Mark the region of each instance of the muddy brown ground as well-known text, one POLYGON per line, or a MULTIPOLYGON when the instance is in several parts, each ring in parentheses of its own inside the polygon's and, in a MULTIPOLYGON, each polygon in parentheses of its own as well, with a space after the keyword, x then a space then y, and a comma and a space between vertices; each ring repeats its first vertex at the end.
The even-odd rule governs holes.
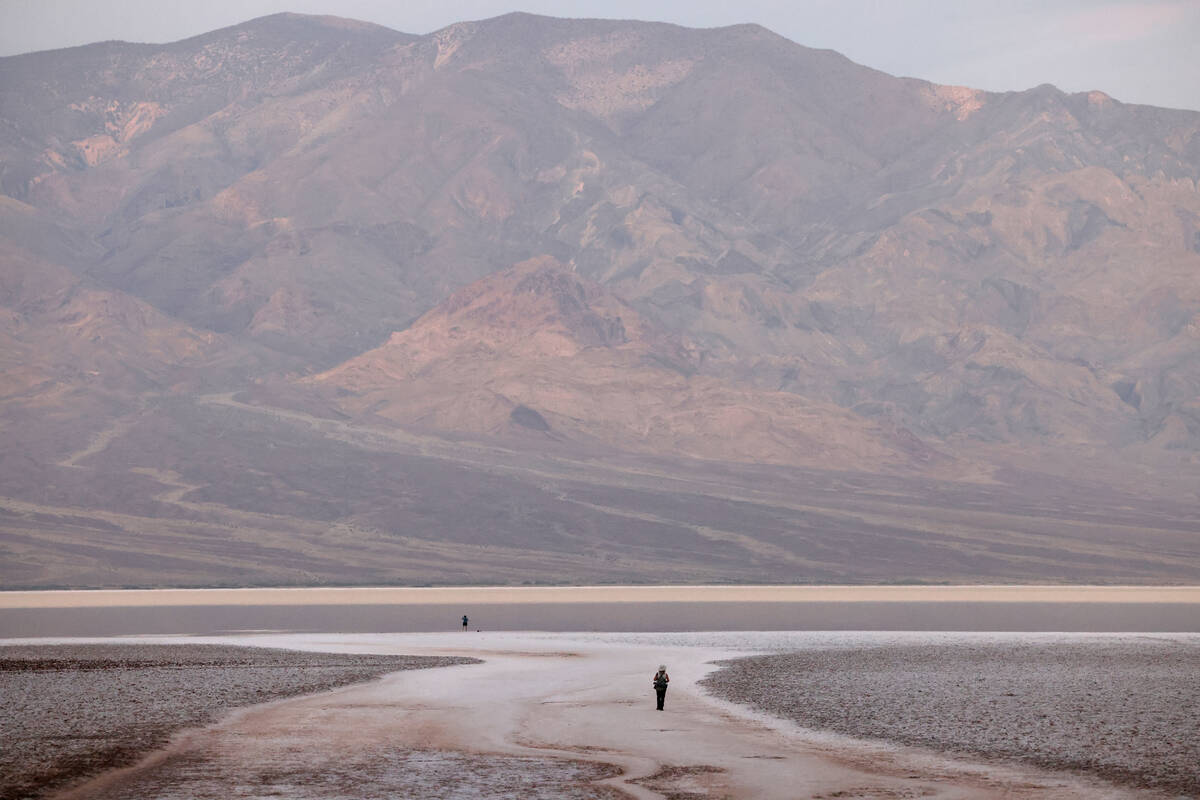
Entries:
POLYGON ((615 769, 593 762, 486 754, 466 754, 437 749, 415 750, 365 746, 351 753, 325 756, 309 751, 277 755, 263 763, 239 765, 236 775, 230 776, 230 764, 217 753, 203 751, 170 758, 154 769, 144 771, 85 795, 90 800, 240 800, 272 797, 293 800, 327 800, 331 798, 352 798, 356 800, 394 800, 398 798, 438 798, 454 800, 629 800, 623 792, 592 783, 616 773, 615 769))
POLYGON ((1047 768, 1072 770, 1135 787, 1200 798, 1200 642, 1126 636, 1110 641, 1041 643, 1019 641, 938 645, 829 648, 732 660, 701 683, 719 697, 748 704, 806 727, 952 752, 1023 761, 1047 768))
POLYGON ((140 756, 164 745, 175 731, 213 722, 232 709, 369 680, 391 672, 469 662, 466 658, 334 654, 214 645, 49 645, 0 647, 0 800, 43 797, 60 788, 105 771, 133 763, 140 756))

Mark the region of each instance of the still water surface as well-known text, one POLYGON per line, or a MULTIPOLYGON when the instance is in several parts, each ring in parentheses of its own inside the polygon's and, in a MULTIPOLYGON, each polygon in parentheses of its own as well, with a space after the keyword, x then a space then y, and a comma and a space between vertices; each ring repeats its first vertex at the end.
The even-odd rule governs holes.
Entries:
POLYGON ((469 615, 470 630, 580 631, 589 632, 720 631, 856 631, 1165 632, 1200 632, 1200 603, 1015 602, 892 602, 648 602, 329 605, 237 605, 148 607, 0 608, 0 638, 156 634, 213 634, 252 630, 363 633, 416 632, 460 629, 463 614, 469 615))

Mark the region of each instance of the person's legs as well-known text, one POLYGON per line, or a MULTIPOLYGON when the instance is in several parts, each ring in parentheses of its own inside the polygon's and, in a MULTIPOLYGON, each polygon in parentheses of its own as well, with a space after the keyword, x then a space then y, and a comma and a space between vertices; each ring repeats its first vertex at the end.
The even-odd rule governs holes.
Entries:
POLYGON ((666 689, 664 688, 662 689, 656 689, 657 699, 657 710, 664 710, 664 705, 666 689))

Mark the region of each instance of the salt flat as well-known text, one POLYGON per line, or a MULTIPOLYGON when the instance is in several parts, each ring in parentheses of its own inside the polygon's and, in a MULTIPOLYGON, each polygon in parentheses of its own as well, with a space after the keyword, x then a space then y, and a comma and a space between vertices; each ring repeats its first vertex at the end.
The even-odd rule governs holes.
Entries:
MULTIPOLYGON (((194 638, 188 640, 341 652, 474 656, 486 663, 394 674, 375 682, 243 710, 210 727, 185 736, 137 768, 81 787, 70 798, 201 797, 258 797, 286 776, 289 797, 316 796, 321 778, 353 765, 356 797, 382 797, 398 772, 419 768, 422 759, 457 759, 454 774, 466 777, 474 767, 493 769, 498 758, 549 760, 568 766, 584 761, 617 766, 621 774, 601 772, 589 796, 779 798, 811 797, 1054 798, 1156 797, 1153 793, 1109 785, 1089 778, 1014 764, 975 763, 915 748, 877 744, 811 731, 708 696, 696 684, 713 669, 711 661, 763 650, 795 647, 803 637, 822 636, 850 644, 866 634, 710 634, 688 635, 553 634, 456 632, 432 634, 288 634, 194 638), (659 662, 667 662, 672 678, 665 712, 655 712, 649 677, 659 662)), ((926 640, 971 634, 920 634, 926 640)))
POLYGON ((178 643, 135 645, 123 643, 0 646, 0 800, 41 798, 92 777, 133 763, 148 753, 165 746, 175 732, 219 722, 233 709, 359 683, 402 670, 445 666, 465 660, 355 654, 337 654, 265 648, 178 643))

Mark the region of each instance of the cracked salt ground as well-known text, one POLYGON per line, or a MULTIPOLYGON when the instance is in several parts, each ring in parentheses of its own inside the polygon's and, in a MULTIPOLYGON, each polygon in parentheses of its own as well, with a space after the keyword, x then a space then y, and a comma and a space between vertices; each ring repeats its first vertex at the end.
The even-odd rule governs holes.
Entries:
POLYGON ((165 745, 173 731, 217 721, 234 708, 365 681, 396 671, 460 663, 462 659, 333 654, 191 644, 73 644, 0 647, 0 800, 45 796, 52 790, 136 761, 144 753, 165 745))
POLYGON ((711 660, 747 654, 737 647, 696 646, 583 635, 470 634, 240 637, 237 642, 329 651, 474 656, 486 663, 393 674, 375 682, 243 710, 210 727, 177 739, 172 747, 131 770, 103 778, 68 795, 72 798, 295 797, 359 797, 412 796, 436 798, 580 797, 776 799, 815 798, 1108 798, 1157 796, 1079 776, 1018 765, 979 764, 913 748, 872 745, 848 738, 817 734, 704 695, 696 683, 713 669, 711 660), (665 712, 654 712, 649 679, 655 664, 666 661, 673 677, 665 712))
POLYGON ((1079 770, 1128 784, 1191 796, 1200 794, 1200 641, 1148 637, 1083 637, 1052 642, 994 636, 989 640, 826 648, 735 660, 702 683, 719 696, 751 705, 809 727, 991 757, 1015 758, 1048 767, 1079 770))

